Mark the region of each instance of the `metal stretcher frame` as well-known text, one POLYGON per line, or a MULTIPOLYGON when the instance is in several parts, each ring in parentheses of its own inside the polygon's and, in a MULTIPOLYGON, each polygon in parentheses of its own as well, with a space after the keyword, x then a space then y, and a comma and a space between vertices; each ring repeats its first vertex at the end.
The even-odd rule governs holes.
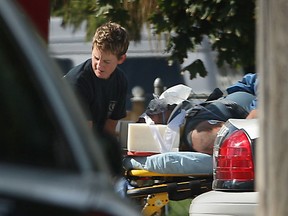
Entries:
POLYGON ((167 173, 159 173, 153 172, 146 170, 131 170, 127 171, 127 173, 128 176, 143 177, 154 177, 152 176, 159 177, 181 177, 185 176, 202 177, 208 177, 212 175, 208 174, 185 174, 179 173, 175 174, 167 173))
POLYGON ((161 179, 160 183, 156 183, 151 185, 132 188, 127 190, 127 197, 134 199, 145 198, 145 203, 142 210, 142 215, 147 216, 151 216, 161 212, 164 206, 168 204, 170 200, 181 200, 194 197, 200 194, 211 190, 212 182, 212 174, 167 174, 151 172, 146 170, 130 170, 126 172, 126 178, 133 180, 142 180, 161 179))
MULTIPOLYGON (((181 200, 195 197, 200 194, 212 190, 212 158, 209 156, 196 153, 190 157, 184 151, 181 159, 177 156, 175 160, 173 153, 168 154, 162 153, 155 156, 144 158, 146 160, 134 161, 137 165, 135 167, 131 161, 126 168, 125 178, 129 181, 151 182, 147 184, 135 184, 133 188, 128 189, 126 193, 128 197, 136 199, 146 199, 142 211, 142 215, 146 216, 159 215, 164 206, 168 204, 170 200, 181 200), (184 169, 190 166, 194 169, 184 169), (169 167, 168 171, 162 167, 169 167), (160 156, 160 159, 156 157, 160 156)), ((173 122, 175 124, 174 120, 181 121, 177 117, 182 117, 183 111, 187 112, 183 108, 182 102, 179 102, 170 115, 167 122, 167 125, 173 122)), ((187 90, 182 89, 180 98, 184 97, 183 92, 189 93, 187 90)), ((171 92, 171 96, 175 99, 175 89, 171 92)), ((125 132, 127 136, 127 126, 125 132)), ((125 163, 123 163, 123 164, 125 168, 125 163)))

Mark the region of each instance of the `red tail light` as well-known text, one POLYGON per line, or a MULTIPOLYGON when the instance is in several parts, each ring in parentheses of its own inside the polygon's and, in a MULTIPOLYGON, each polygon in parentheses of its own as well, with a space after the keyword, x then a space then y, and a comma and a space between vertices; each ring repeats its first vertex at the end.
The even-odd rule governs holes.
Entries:
POLYGON ((239 130, 232 134, 225 140, 224 140, 222 145, 219 150, 217 159, 216 160, 217 167, 216 168, 216 174, 215 178, 218 180, 222 180, 227 181, 227 180, 246 181, 254 180, 254 166, 250 140, 244 132, 239 130))

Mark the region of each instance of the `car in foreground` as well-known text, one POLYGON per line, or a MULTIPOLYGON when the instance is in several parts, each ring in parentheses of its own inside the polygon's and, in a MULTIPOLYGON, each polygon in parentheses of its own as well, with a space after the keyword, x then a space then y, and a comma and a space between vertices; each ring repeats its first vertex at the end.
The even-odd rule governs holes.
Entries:
POLYGON ((0 115, 0 215, 51 216, 84 216, 101 215, 105 216, 140 215, 130 202, 115 193, 110 170, 104 159, 104 151, 100 145, 110 145, 94 135, 85 122, 82 111, 76 99, 68 85, 62 80, 60 70, 47 53, 46 47, 27 20, 25 15, 12 0, 2 0, 0 6, 0 29, 1 33, 0 48, 0 96, 1 100, 0 115))
POLYGON ((219 132, 214 144, 213 161, 213 180, 212 191, 207 192, 196 197, 192 202, 190 206, 189 213, 190 216, 210 216, 214 215, 237 216, 250 216, 255 215, 258 201, 258 193, 255 189, 255 149, 257 140, 259 137, 259 128, 257 119, 229 119, 224 125, 219 132))

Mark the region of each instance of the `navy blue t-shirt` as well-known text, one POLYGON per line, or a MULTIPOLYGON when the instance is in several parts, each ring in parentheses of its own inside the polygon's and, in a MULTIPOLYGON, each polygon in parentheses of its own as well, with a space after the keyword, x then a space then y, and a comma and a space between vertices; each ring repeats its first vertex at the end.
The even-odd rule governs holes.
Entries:
POLYGON ((127 84, 127 79, 124 73, 121 69, 117 68, 115 70, 108 79, 101 79, 96 76, 92 68, 92 60, 90 59, 83 63, 73 68, 65 75, 65 79, 70 83, 71 83, 76 91, 76 93, 79 97, 88 120, 93 122, 93 127, 101 131, 103 130, 106 119, 118 120, 126 117, 126 106, 127 84))

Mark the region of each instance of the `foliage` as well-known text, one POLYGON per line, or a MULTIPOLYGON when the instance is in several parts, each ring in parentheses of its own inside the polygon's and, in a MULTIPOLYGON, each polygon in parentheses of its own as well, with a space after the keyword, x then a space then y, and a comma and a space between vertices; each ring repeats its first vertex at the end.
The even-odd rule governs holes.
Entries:
POLYGON ((141 41, 141 29, 143 25, 148 21, 148 17, 156 7, 156 2, 152 0, 133 0, 135 1, 125 0, 122 1, 116 0, 51 0, 51 12, 52 16, 59 16, 63 18, 62 26, 72 25, 76 31, 80 24, 85 20, 87 24, 87 39, 90 40, 95 32, 95 29, 102 24, 109 21, 113 21, 118 23, 125 27, 129 32, 130 39, 134 41, 141 41))
MULTIPOLYGON (((131 40, 137 41, 141 40, 141 30, 144 24, 151 25, 156 34, 168 33, 167 52, 171 53, 171 59, 182 63, 189 51, 195 51, 197 47, 201 42, 204 36, 208 37, 213 49, 217 51, 218 55, 218 66, 222 66, 225 62, 235 67, 240 66, 244 68, 254 68, 255 62, 255 0, 182 0, 109 0, 51 0, 52 11, 52 15, 63 17, 63 25, 73 25, 76 29, 84 20, 87 21, 87 37, 91 38, 96 28, 103 23, 109 21, 115 21, 126 27, 130 34, 131 40)), ((184 70, 189 70, 192 78, 196 77, 197 73, 201 76, 206 76, 207 72, 204 67, 202 62, 196 61, 189 65, 184 70)))
POLYGON ((245 67, 254 65, 255 57, 254 58, 255 48, 255 0, 246 1, 226 0, 188 0, 184 1, 170 0, 158 0, 158 8, 152 15, 151 22, 155 24, 156 33, 167 31, 172 33, 167 47, 168 51, 172 51, 172 56, 180 60, 187 57, 187 51, 195 49, 195 46, 201 42, 204 35, 208 36, 211 42, 213 49, 218 51, 218 65, 221 66, 226 62, 231 65, 236 66, 240 65, 245 67))

